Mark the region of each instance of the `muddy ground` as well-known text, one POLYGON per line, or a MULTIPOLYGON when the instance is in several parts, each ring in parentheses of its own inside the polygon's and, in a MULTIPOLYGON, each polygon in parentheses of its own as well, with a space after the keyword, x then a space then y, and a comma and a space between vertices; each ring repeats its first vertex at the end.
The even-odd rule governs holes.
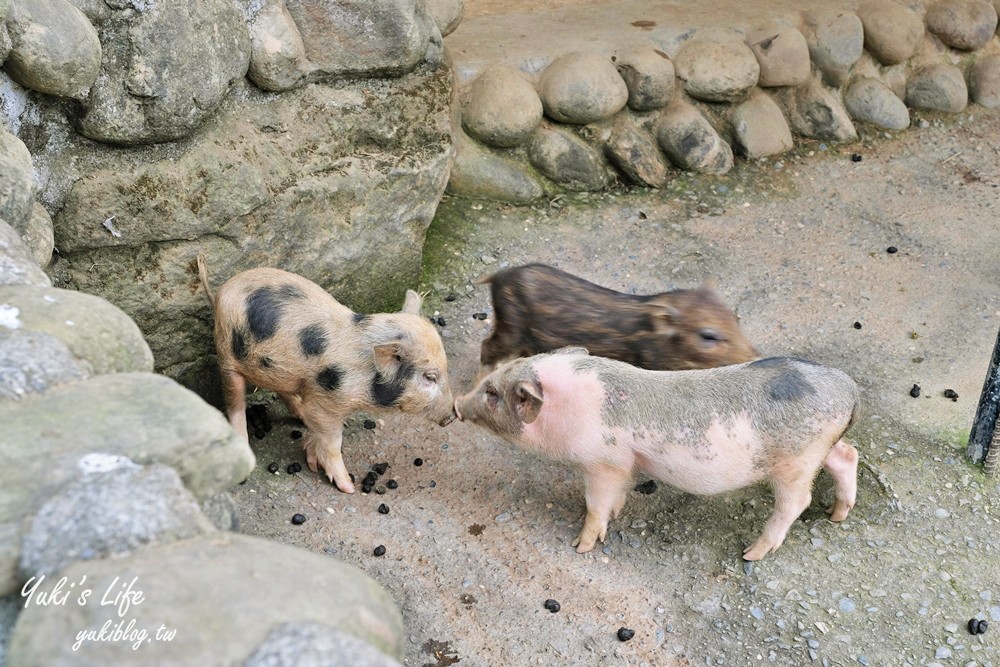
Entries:
MULTIPOLYGON (((793 527, 782 549, 756 564, 745 564, 739 556, 761 529, 772 508, 771 494, 764 486, 706 499, 661 487, 651 496, 633 492, 602 549, 580 556, 570 546, 584 517, 582 482, 572 468, 525 454, 468 424, 437 425, 394 414, 355 416, 346 427, 344 450, 348 468, 359 478, 375 463, 386 462, 399 487, 382 495, 344 495, 315 473, 286 474, 285 465, 305 459, 291 432, 299 428, 275 405, 273 431, 253 443, 259 465, 237 493, 245 531, 341 559, 362 569, 388 589, 404 613, 407 665, 943 665, 1000 665, 1000 488, 964 459, 964 446, 1000 320, 1000 113, 975 110, 947 120, 918 116, 914 128, 891 141, 875 132, 856 144, 836 147, 805 141, 795 154, 746 164, 719 178, 680 174, 669 189, 566 196, 525 209, 448 198, 442 203, 425 251, 425 310, 442 316, 452 386, 463 392, 478 369, 479 345, 492 324, 471 315, 491 311, 488 290, 471 282, 490 269, 534 261, 548 262, 611 288, 642 293, 695 285, 712 274, 753 342, 766 354, 801 356, 844 369, 863 387, 864 416, 850 434, 862 454, 858 504, 841 526, 828 522, 823 509, 833 493, 828 476, 820 474, 812 506, 793 527), (987 634, 971 636, 965 626, 971 617, 992 619, 987 634), (615 638, 620 626, 636 631, 628 643, 615 638), (554 615, 542 606, 549 597, 562 605, 554 615), (301 526, 289 521, 299 511, 308 518, 301 526), (365 418, 378 418, 376 429, 364 429, 365 418), (945 388, 959 393, 956 402, 942 396, 945 388), (914 383, 923 389, 919 399, 908 395, 914 383), (278 475, 265 470, 272 461, 282 466, 278 475)), ((306 586, 323 572, 293 572, 287 585, 306 586)))

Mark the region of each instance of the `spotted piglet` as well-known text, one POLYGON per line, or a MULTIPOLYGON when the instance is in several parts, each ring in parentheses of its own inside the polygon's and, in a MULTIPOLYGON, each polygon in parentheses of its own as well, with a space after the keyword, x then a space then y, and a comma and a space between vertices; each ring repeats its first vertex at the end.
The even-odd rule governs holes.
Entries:
POLYGON ((272 268, 249 269, 228 280, 212 298, 204 256, 198 256, 199 276, 213 303, 215 320, 214 333, 227 412, 233 428, 247 438, 245 391, 247 384, 276 392, 290 409, 309 429, 303 442, 310 471, 322 467, 331 481, 346 493, 355 491, 341 454, 343 420, 355 410, 397 409, 405 413, 421 413, 443 426, 453 421, 452 396, 447 377, 447 361, 439 335, 433 326, 420 315, 421 297, 409 290, 401 313, 361 315, 342 305, 316 284, 295 274, 272 268))
POLYGON ((707 495, 723 493, 766 480, 774 490, 775 508, 758 539, 744 551, 745 560, 758 560, 780 547, 792 523, 810 505, 813 480, 821 466, 827 469, 835 483, 835 501, 828 511, 833 521, 844 521, 856 500, 857 451, 841 438, 858 414, 859 391, 853 381, 840 371, 799 359, 771 358, 708 370, 648 371, 617 361, 588 355, 583 348, 565 348, 561 351, 511 361, 484 378, 472 392, 456 400, 457 417, 478 425, 527 450, 574 463, 583 470, 587 512, 582 531, 573 543, 581 553, 592 549, 597 539, 605 540, 609 518, 621 512, 636 469, 690 494, 707 495))

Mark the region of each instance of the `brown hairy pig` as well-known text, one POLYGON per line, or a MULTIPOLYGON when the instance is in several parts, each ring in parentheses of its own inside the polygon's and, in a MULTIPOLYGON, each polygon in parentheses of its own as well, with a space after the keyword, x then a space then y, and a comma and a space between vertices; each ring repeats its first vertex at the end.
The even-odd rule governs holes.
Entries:
POLYGON ((771 358, 714 369, 666 372, 645 370, 622 362, 588 355, 583 348, 569 348, 506 363, 482 380, 474 391, 456 400, 455 411, 460 420, 469 421, 526 450, 573 463, 583 471, 587 512, 581 532, 573 543, 578 552, 590 551, 606 535, 609 520, 622 510, 636 470, 686 492, 699 495, 719 494, 764 481, 770 483, 775 499, 774 510, 756 541, 743 552, 745 560, 758 560, 780 547, 792 523, 811 504, 813 480, 822 466, 834 477, 835 499, 828 511, 833 521, 843 521, 855 503, 858 454, 842 437, 858 415, 859 390, 845 373, 796 358, 771 358))
POLYGON ((274 268, 249 269, 229 279, 212 297, 204 257, 198 256, 199 276, 214 306, 214 333, 227 412, 233 428, 247 438, 245 391, 248 384, 276 392, 308 429, 303 443, 310 471, 321 467, 340 490, 350 493, 355 490, 341 455, 343 419, 356 410, 397 409, 405 413, 422 414, 443 426, 454 419, 444 348, 435 327, 419 314, 422 297, 409 289, 400 313, 361 315, 339 303, 321 287, 303 277, 274 268))
POLYGON ((531 264, 502 270, 477 282, 490 284, 495 320, 493 332, 481 345, 481 362, 486 373, 503 360, 550 351, 566 346, 583 346, 593 355, 620 360, 649 370, 678 370, 717 367, 752 360, 759 355, 740 330, 737 319, 708 282, 697 289, 681 290, 649 295, 634 295, 613 291, 547 265, 531 264))

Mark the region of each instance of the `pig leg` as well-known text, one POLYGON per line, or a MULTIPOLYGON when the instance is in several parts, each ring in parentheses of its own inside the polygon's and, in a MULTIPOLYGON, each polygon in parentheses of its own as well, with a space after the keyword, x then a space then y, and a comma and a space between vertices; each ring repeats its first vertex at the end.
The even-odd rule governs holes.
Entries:
POLYGON ((630 471, 605 465, 598 465, 585 469, 585 495, 587 511, 583 528, 572 544, 579 554, 590 551, 594 548, 597 538, 604 542, 610 515, 621 510, 631 478, 630 471))
POLYGON ((231 426, 245 441, 249 442, 245 411, 246 407, 245 397, 246 385, 245 379, 238 372, 224 370, 221 374, 221 380, 226 410, 231 426))
POLYGON ((831 521, 839 522, 844 520, 855 503, 856 498, 858 453, 854 447, 843 440, 839 440, 830 451, 824 462, 824 466, 834 479, 835 487, 835 503, 827 510, 831 521))
POLYGON ((314 472, 318 472, 318 466, 323 468, 329 480, 345 493, 353 493, 355 489, 343 461, 341 450, 342 442, 343 420, 326 414, 316 414, 305 405, 303 420, 308 429, 304 441, 308 468, 314 472))
POLYGON ((782 544, 791 525, 811 503, 812 476, 799 471, 783 471, 787 474, 774 475, 771 480, 775 501, 775 508, 767 522, 762 533, 754 543, 745 550, 743 558, 748 561, 757 561, 775 550, 782 544))
POLYGON ((300 396, 296 394, 278 394, 292 416, 302 421, 303 421, 302 400, 300 396))

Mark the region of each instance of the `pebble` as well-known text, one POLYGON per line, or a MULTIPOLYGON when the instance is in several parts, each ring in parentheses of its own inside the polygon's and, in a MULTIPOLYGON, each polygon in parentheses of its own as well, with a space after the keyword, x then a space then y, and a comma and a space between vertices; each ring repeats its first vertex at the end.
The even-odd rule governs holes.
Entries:
POLYGON ((952 652, 950 648, 943 646, 939 646, 935 652, 935 659, 946 659, 952 657, 952 652))
POLYGON ((379 545, 374 549, 373 554, 377 557, 382 557, 386 552, 386 547, 383 545, 379 545))
POLYGON ((950 517, 950 512, 943 508, 937 508, 935 511, 935 517, 940 519, 944 519, 950 517))
POLYGON ((496 258, 490 255, 482 255, 480 258, 483 263, 486 264, 491 264, 496 262, 496 258))
POLYGON ((764 616, 763 610, 759 607, 751 607, 749 610, 750 614, 757 620, 763 620, 764 616))
POLYGON ((306 517, 301 513, 297 513, 292 516, 291 522, 295 525, 301 525, 306 521, 306 517))
POLYGON ((843 597, 838 602, 838 607, 841 612, 848 613, 853 613, 856 609, 856 604, 851 598, 843 597))
POLYGON ((553 599, 547 599, 544 603, 544 608, 548 610, 552 613, 556 613, 560 611, 561 607, 559 602, 553 599))
POLYGON ((503 512, 495 517, 495 521, 502 523, 508 521, 512 518, 512 514, 509 512, 503 512))
POLYGON ((617 631, 617 636, 619 640, 623 642, 628 641, 634 637, 635 633, 633 629, 622 627, 617 631))
POLYGON ((909 395, 914 398, 919 398, 921 390, 920 385, 914 384, 910 391, 909 390, 909 395))
POLYGON ((378 507, 377 512, 384 515, 389 513, 391 511, 390 510, 387 504, 383 503, 381 503, 378 507))
POLYGON ((418 457, 414 459, 413 464, 413 465, 418 467, 422 466, 424 462, 423 459, 418 457))
POLYGON ((277 463, 273 462, 269 464, 267 469, 269 473, 277 473, 279 469, 279 467, 277 463))
POLYGON ((382 485, 377 485, 374 490, 376 494, 381 495, 385 494, 386 492, 386 487, 382 485))

